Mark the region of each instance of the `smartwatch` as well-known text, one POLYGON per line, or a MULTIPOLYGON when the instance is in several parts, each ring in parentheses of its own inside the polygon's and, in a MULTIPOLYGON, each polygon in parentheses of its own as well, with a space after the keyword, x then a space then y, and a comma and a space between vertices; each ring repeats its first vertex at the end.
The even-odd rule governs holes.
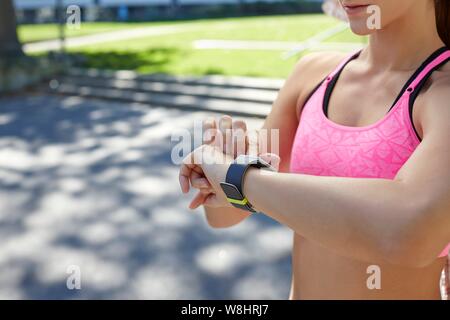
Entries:
POLYGON ((256 156, 242 155, 237 157, 233 163, 230 166, 227 172, 226 181, 220 183, 221 187, 225 194, 228 200, 234 207, 252 212, 257 212, 252 206, 243 193, 243 183, 246 171, 251 167, 269 170, 270 171, 277 171, 272 166, 262 159, 256 156))

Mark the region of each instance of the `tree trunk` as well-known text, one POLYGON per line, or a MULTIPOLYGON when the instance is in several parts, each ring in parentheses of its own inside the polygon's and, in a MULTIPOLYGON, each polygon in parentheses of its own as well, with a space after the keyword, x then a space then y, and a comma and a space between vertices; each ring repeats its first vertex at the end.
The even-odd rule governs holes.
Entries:
POLYGON ((17 25, 13 2, 13 0, 0 0, 0 58, 16 57, 22 55, 23 55, 22 47, 18 39, 16 27, 17 25))

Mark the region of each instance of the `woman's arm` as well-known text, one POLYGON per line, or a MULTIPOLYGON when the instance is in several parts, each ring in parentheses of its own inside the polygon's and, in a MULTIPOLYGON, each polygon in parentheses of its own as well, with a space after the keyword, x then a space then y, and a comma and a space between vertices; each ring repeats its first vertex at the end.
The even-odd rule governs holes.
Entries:
MULTIPOLYGON (((298 61, 293 71, 279 92, 271 110, 264 123, 262 129, 270 130, 275 129, 279 130, 280 142, 277 152, 281 159, 280 168, 280 172, 288 172, 292 144, 298 124, 299 107, 303 105, 308 95, 314 88, 332 69, 342 58, 342 54, 337 53, 318 53, 305 56, 298 61)), ((210 226, 217 228, 224 228, 233 226, 239 223, 251 215, 247 212, 233 207, 224 207, 216 208, 204 206, 206 218, 210 226)), ((219 125, 214 124, 214 119, 207 120, 204 126, 207 129, 217 127, 221 130, 234 129, 235 122, 229 117, 222 117, 219 125)), ((203 204, 204 198, 198 195, 190 208, 195 208, 203 204)), ((267 151, 273 153, 273 149, 269 142, 267 151)), ((238 128, 242 128, 242 123, 239 123, 238 128)), ((225 145, 227 142, 225 136, 224 138, 225 145)))
POLYGON ((244 193, 252 204, 258 209, 278 221, 290 227, 301 235, 326 247, 340 254, 364 261, 380 261, 417 267, 425 266, 434 260, 450 240, 450 93, 446 85, 435 90, 420 119, 424 135, 422 142, 408 161, 398 173, 394 180, 326 177, 291 174, 262 174, 256 169, 250 169, 245 178, 244 193))

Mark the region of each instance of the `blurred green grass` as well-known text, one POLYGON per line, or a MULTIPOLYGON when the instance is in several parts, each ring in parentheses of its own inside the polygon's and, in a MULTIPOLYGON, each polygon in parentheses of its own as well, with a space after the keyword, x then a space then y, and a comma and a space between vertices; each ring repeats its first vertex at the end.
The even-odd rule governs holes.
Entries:
MULTIPOLYGON (((165 73, 177 75, 197 75, 214 74, 286 78, 300 56, 293 57, 287 60, 280 58, 283 51, 245 50, 222 50, 218 49, 198 50, 193 47, 193 42, 200 39, 227 40, 288 41, 303 41, 319 33, 340 23, 336 19, 321 14, 274 16, 214 19, 156 23, 106 24, 83 24, 81 30, 68 35, 72 36, 130 28, 177 24, 182 32, 106 43, 70 49, 71 54, 83 54, 86 58, 86 67, 119 70, 125 69, 145 73, 165 73)), ((327 40, 332 41, 358 43, 365 42, 364 38, 353 35, 349 29, 327 40)), ((24 39, 31 39, 27 25, 23 27, 22 32, 24 39)), ((44 26, 40 35, 45 36, 47 31, 44 26)))
MULTIPOLYGON (((134 28, 142 26, 144 23, 130 23, 108 22, 83 22, 80 29, 73 29, 65 26, 65 33, 67 38, 93 34, 112 31, 134 28)), ((39 41, 57 39, 59 36, 59 26, 55 24, 40 24, 30 25, 24 24, 26 25, 19 25, 17 29, 19 38, 22 43, 27 43, 39 41)), ((150 25, 161 25, 165 23, 154 23, 150 25)))

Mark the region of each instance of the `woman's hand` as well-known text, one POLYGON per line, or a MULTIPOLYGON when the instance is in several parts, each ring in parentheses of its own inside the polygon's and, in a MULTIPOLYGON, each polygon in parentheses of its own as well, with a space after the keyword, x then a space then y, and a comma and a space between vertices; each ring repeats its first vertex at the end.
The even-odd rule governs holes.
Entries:
MULTIPOLYGON (((213 146, 219 151, 233 159, 243 154, 259 156, 278 170, 280 159, 277 155, 266 153, 261 154, 260 149, 259 132, 255 130, 248 132, 246 122, 242 120, 234 120, 229 116, 222 116, 218 122, 213 118, 209 118, 203 122, 203 145, 213 146)), ((214 198, 217 192, 205 175, 200 167, 193 167, 188 177, 188 187, 190 183, 195 188, 199 190, 191 202, 189 208, 194 209, 202 205, 208 205, 212 201, 205 201, 209 198, 214 198)), ((180 176, 180 182, 185 179, 180 176)), ((219 192, 223 192, 219 186, 219 192)), ((182 186, 185 184, 183 181, 182 186)))
POLYGON ((220 187, 220 183, 225 180, 228 169, 234 158, 229 155, 223 153, 217 146, 209 145, 203 145, 192 152, 184 159, 180 169, 179 181, 183 193, 186 193, 190 190, 190 181, 194 187, 200 190, 198 194, 191 203, 190 208, 193 209, 199 206, 198 202, 194 202, 197 198, 201 198, 201 204, 212 207, 222 207, 231 206, 227 200, 225 195, 220 187), (193 207, 193 203, 198 205, 193 207), (192 178, 194 175, 195 179, 192 178))
MULTIPOLYGON (((257 153, 257 142, 252 144, 248 137, 246 121, 240 120, 234 120, 229 116, 221 116, 218 122, 213 118, 209 118, 203 122, 203 145, 215 146, 219 150, 233 159, 242 154, 257 153), (250 148, 255 148, 256 145, 256 150, 250 150, 250 148)), ((189 208, 194 209, 202 205, 207 205, 212 202, 206 200, 209 198, 214 198, 216 191, 205 176, 200 167, 195 167, 190 173, 188 180, 193 187, 199 190, 191 202, 189 208)), ((184 179, 180 177, 180 182, 184 179)))
POLYGON ((209 118, 203 122, 203 143, 209 145, 213 145, 217 147, 226 154, 234 158, 242 154, 246 154, 249 144, 247 136, 247 126, 245 121, 241 120, 233 120, 229 115, 225 115, 220 118, 218 122, 213 118, 209 118))

